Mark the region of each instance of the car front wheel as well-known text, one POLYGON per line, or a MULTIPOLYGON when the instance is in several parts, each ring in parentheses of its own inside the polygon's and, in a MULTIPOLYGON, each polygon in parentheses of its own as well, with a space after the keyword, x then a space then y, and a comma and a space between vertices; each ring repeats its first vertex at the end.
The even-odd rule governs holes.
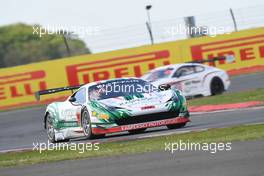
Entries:
POLYGON ((90 116, 87 110, 85 110, 87 109, 83 110, 81 118, 81 125, 83 129, 85 137, 88 139, 95 139, 100 138, 105 136, 105 134, 96 135, 92 133, 92 129, 91 124, 90 116))

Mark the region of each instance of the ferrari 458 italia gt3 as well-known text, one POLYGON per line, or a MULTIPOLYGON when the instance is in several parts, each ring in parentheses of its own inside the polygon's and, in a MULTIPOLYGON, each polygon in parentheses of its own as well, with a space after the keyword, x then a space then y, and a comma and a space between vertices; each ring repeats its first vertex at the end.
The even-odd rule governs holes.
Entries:
POLYGON ((176 128, 183 127, 189 120, 189 114, 187 109, 185 97, 181 93, 181 91, 174 89, 170 89, 170 85, 162 85, 157 88, 150 83, 144 80, 136 78, 120 78, 103 81, 90 83, 80 86, 74 86, 43 90, 35 93, 37 98, 41 95, 76 89, 78 89, 64 101, 60 102, 54 102, 48 105, 43 120, 45 129, 46 129, 48 137, 51 142, 62 141, 77 137, 86 136, 88 139, 101 137, 108 133, 112 133, 124 131, 128 131, 131 133, 137 133, 142 132, 148 128, 159 126, 166 126, 169 128, 176 128))

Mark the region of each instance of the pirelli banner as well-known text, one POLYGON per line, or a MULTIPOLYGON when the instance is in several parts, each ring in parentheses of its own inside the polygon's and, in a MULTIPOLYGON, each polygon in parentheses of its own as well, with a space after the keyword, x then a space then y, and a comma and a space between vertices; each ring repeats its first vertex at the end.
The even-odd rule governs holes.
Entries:
MULTIPOLYGON (((214 37, 204 37, 165 43, 102 53, 89 55, 84 55, 75 57, 67 58, 8 68, 0 69, 0 109, 14 108, 18 106, 33 105, 38 103, 35 99, 34 92, 50 88, 61 87, 71 85, 77 85, 90 82, 117 77, 140 76, 149 70, 164 65, 176 63, 185 62, 224 56, 231 56, 235 59, 231 62, 227 62, 222 60, 215 64, 218 67, 233 72, 238 72, 247 69, 257 69, 264 67, 264 28, 258 28, 256 29, 246 30, 229 34, 221 35, 214 37)), ((43 96, 41 103, 45 103, 53 100, 60 99, 70 94, 68 91, 56 94, 43 96)))

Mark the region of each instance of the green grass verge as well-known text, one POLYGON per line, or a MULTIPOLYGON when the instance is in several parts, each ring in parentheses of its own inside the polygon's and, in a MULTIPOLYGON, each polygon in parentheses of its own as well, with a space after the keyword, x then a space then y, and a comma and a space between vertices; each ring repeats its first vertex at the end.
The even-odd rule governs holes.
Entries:
POLYGON ((76 151, 72 151, 68 150, 64 151, 45 151, 40 154, 38 151, 16 152, 12 152, 8 153, 0 154, 0 167, 4 167, 20 165, 41 163, 46 162, 51 162, 64 160, 94 157, 119 156, 118 155, 141 153, 159 151, 164 151, 165 143, 173 142, 186 141, 199 143, 208 142, 221 142, 242 141, 247 140, 264 138, 264 125, 260 124, 256 125, 242 125, 234 127, 225 128, 217 129, 213 129, 208 131, 198 132, 194 132, 182 134, 176 134, 165 136, 142 139, 138 140, 128 141, 124 141, 105 143, 99 145, 100 149, 97 151, 87 151, 81 154, 76 151))
POLYGON ((251 101, 264 101, 264 88, 260 88, 254 90, 244 91, 232 93, 225 93, 221 95, 206 97, 205 97, 194 99, 187 101, 189 106, 209 105, 221 104, 234 103, 235 103, 251 101))

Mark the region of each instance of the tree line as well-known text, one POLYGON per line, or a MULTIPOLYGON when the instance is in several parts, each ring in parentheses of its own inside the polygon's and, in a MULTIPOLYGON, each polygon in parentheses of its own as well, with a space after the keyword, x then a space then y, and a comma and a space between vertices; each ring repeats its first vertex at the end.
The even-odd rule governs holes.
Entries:
MULTIPOLYGON (((36 62, 56 59, 66 57, 70 55, 72 56, 76 55, 87 54, 91 54, 90 50, 86 46, 84 42, 77 37, 69 34, 68 33, 66 37, 64 34, 49 34, 41 36, 34 34, 33 30, 35 26, 20 23, 18 24, 13 24, 0 27, 0 68, 14 66, 36 62)), ((38 25, 39 28, 42 27, 38 25)))

